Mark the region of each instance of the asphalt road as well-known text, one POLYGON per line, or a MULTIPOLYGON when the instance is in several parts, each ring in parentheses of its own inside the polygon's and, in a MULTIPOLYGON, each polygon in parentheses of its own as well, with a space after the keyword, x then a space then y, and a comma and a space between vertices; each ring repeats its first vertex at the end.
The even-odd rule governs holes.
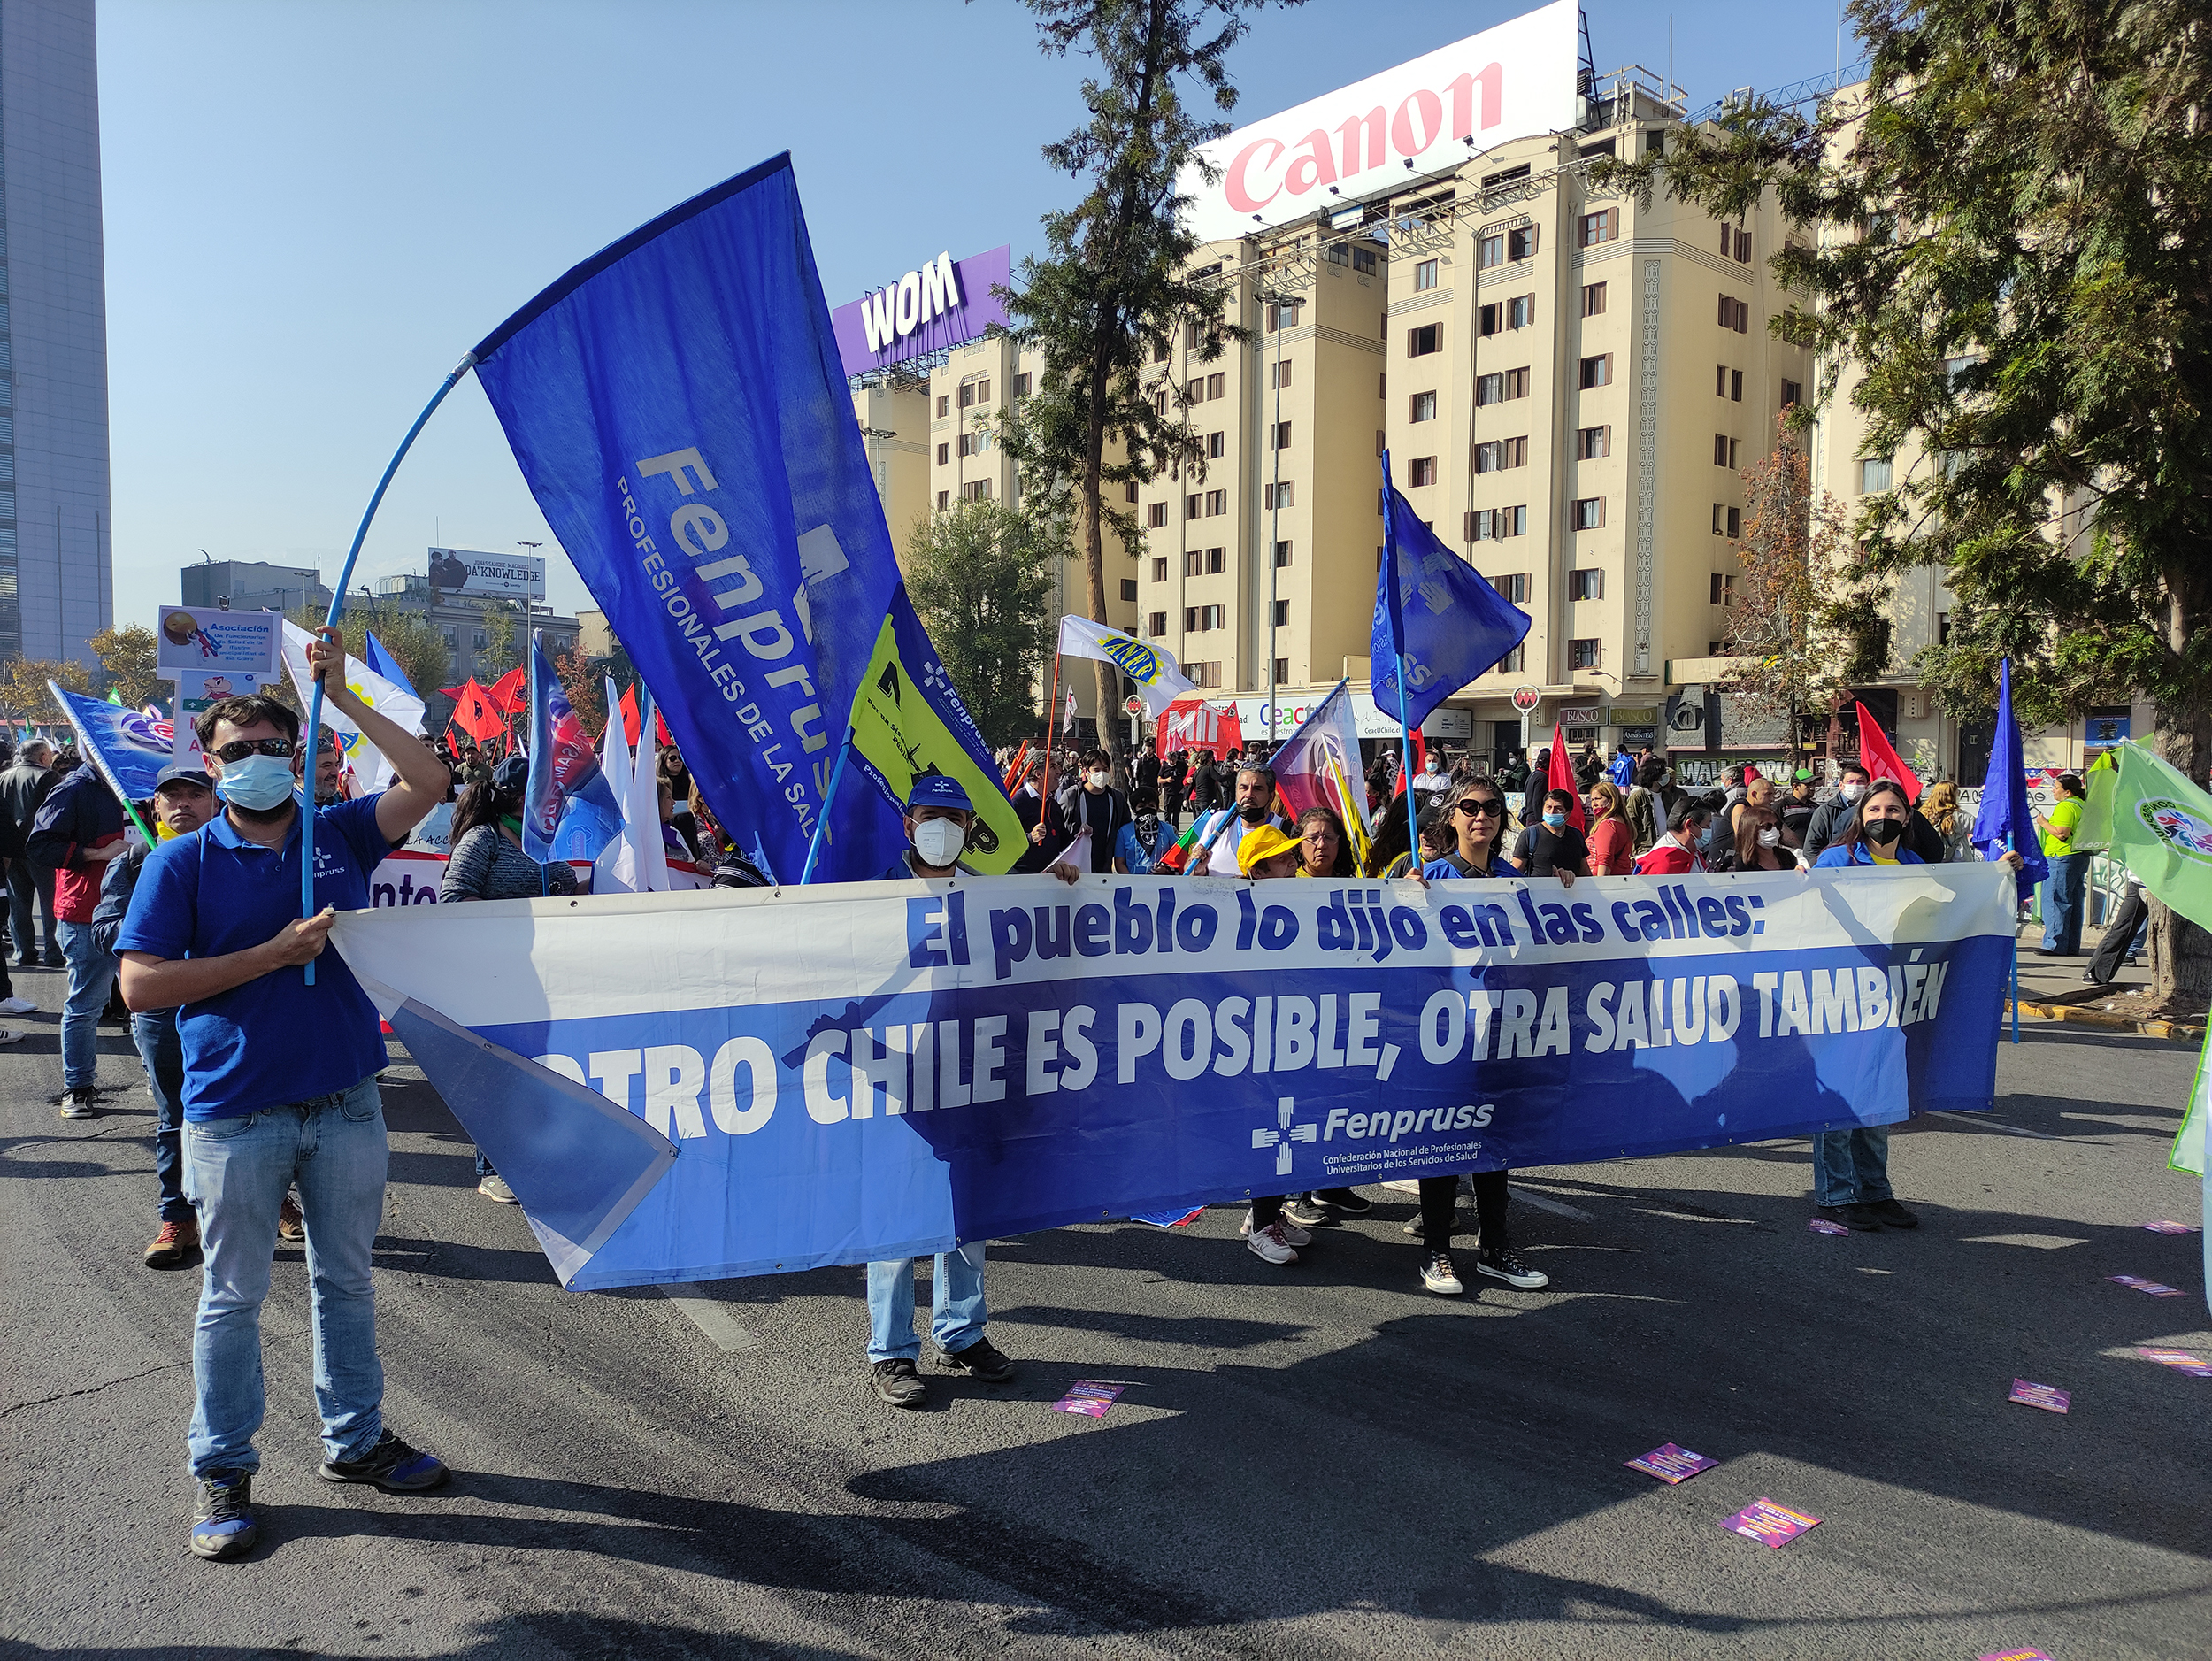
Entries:
MULTIPOLYGON (((2211 1350, 2196 1238, 2146 1233, 2144 1220, 2197 1218, 2194 1184, 2163 1169, 2194 1057, 2161 1042, 2036 1024, 2002 1057, 1994 1119, 1925 1119, 1895 1141, 1892 1174, 1926 1221, 1916 1234, 1813 1235, 1801 1142, 1531 1173, 1517 1186, 1517 1234, 1552 1288, 1438 1300, 1418 1290, 1401 1195, 1280 1271, 1241 1250, 1229 1209, 1172 1234, 1134 1225, 1071 1228, 995 1247, 993 1336, 1023 1370, 997 1389, 936 1377, 932 1411, 899 1413, 868 1394, 858 1268, 661 1292, 572 1296, 558 1289, 519 1215, 474 1195, 468 1147, 434 1093, 403 1064, 386 1094, 396 1154, 378 1261, 388 1416, 456 1468, 446 1492, 407 1500, 319 1481, 301 1253, 283 1247, 265 1326, 271 1411, 262 1436, 263 1545, 248 1563, 209 1565, 186 1554, 188 1337, 199 1276, 140 1266, 154 1224, 150 1106, 125 1034, 103 1032, 102 1080, 127 1089, 99 1120, 62 1123, 54 1018, 0 1055, 0 1451, 12 1490, 0 1523, 0 1645, 11 1653, 910 1657, 966 1655, 1964 1657, 2034 1646, 2062 1660, 2212 1653, 2212 1384, 2131 1357, 2145 1343, 2211 1350), (1824 1519, 1779 1550, 1724 1532, 1720 1518, 1763 1496, 1824 1519), (1721 1462, 1671 1489, 1621 1463, 1669 1440, 1721 1462), (1046 1411, 1078 1377, 1130 1385, 1102 1420, 1046 1411), (2006 1402, 2016 1375, 2073 1391, 2065 1418, 2006 1402), (2106 1281, 2120 1272, 2189 1288, 2162 1300, 2106 1281)), ((58 1009, 61 976, 29 973, 18 987, 58 1009)))

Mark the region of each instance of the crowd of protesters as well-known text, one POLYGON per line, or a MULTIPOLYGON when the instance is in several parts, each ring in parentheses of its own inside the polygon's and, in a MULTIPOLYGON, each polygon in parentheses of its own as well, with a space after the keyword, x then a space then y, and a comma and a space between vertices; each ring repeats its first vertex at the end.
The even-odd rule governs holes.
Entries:
MULTIPOLYGON (((204 764, 166 766, 146 802, 121 804, 94 769, 35 740, 0 774, 0 856, 7 858, 13 968, 65 967, 63 1118, 97 1114, 96 1027, 119 987, 154 1103, 157 1224, 148 1265, 204 1269, 193 1352, 197 1402, 186 1442, 199 1500, 188 1545, 207 1558, 243 1556, 257 1537, 251 1492, 262 1409, 258 1320, 279 1241, 304 1241, 311 1277, 324 1478, 411 1494, 445 1480, 445 1466, 384 1425, 370 1269, 388 1160, 378 1078, 387 1059, 375 1009, 326 941, 336 911, 367 906, 369 873, 436 810, 449 814, 441 904, 564 896, 580 887, 569 865, 531 858, 520 834, 529 764, 465 740, 428 742, 403 732, 342 688, 343 649, 326 636, 308 654, 334 709, 355 721, 394 769, 389 788, 357 796, 334 743, 316 757, 311 786, 296 713, 265 696, 222 700, 197 718, 204 764), (300 919, 300 844, 305 815, 315 819, 317 910, 300 919)), ((1494 765, 1429 747, 1413 770, 1386 743, 1363 774, 1374 834, 1360 852, 1346 823, 1326 807, 1287 812, 1264 745, 1141 754, 1125 771, 1099 747, 1064 745, 1002 754, 1004 782, 1025 841, 1012 871, 1048 880, 1177 871, 1191 880, 1577 880, 1633 873, 1886 868, 1979 857, 1954 788, 1939 784, 1918 801, 1847 761, 1824 798, 1806 771, 1780 781, 1731 766, 1711 789, 1693 788, 1662 754, 1601 756, 1586 744, 1556 785, 1548 751, 1494 765)), ((1474 1273, 1522 1289, 1549 1284, 1513 1247, 1509 1173, 1499 1170, 1383 1185, 1412 1192, 1418 1283, 1440 1296, 1465 1290, 1451 1251, 1471 1197, 1474 1273)), ((1886 1132, 1861 1128, 1816 1136, 1812 1184, 1817 1214, 1856 1230, 1915 1227, 1888 1182, 1886 1132)), ((930 773, 915 780, 902 820, 907 846, 884 879, 927 881, 965 873, 991 836, 959 781, 930 773)), ((929 1350, 938 1368, 994 1383, 1016 1368, 988 1340, 983 1243, 936 1258, 929 1350)), ((874 1393, 895 1407, 926 1403, 911 1259, 868 1265, 869 1360, 874 1393)), ((770 880, 726 836, 676 750, 662 748, 655 763, 665 849, 721 887, 760 887, 770 880)), ((1271 1265, 1291 1266, 1330 1228, 1371 1211, 1376 1202, 1350 1187, 1255 1198, 1238 1229, 1245 1248, 1271 1265)), ((2081 787, 2073 780, 2041 828, 2056 867, 2068 854, 2081 787)), ((2078 949, 2078 917, 2058 895, 2052 945, 2078 949)), ((478 1192, 510 1204, 516 1194, 479 1153, 478 1192)), ((0 959, 0 1015, 32 1008, 14 995, 0 959)))

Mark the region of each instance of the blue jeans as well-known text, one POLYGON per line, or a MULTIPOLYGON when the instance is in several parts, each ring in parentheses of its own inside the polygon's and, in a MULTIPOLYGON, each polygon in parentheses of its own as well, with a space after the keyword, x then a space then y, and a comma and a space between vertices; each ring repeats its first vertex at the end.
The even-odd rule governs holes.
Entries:
POLYGON ((155 1159, 160 1195, 159 1215, 163 1222, 183 1222, 194 1214, 182 1189, 183 1064, 174 1009, 132 1014, 132 1032, 157 1111, 155 1145, 155 1159))
POLYGON ((2078 955, 2084 916, 2085 884, 2091 854, 2084 853, 2056 856, 2050 858, 2051 876, 2045 888, 2043 949, 2063 955, 2078 955))
POLYGON ((10 860, 7 872, 12 948, 19 961, 27 964, 39 962, 42 957, 35 929, 34 902, 43 913, 45 927, 44 957, 50 958, 57 954, 53 871, 34 865, 27 857, 10 860))
POLYGON ((375 1350, 372 1251, 380 1219, 388 1155, 379 1088, 373 1076, 345 1090, 242 1116, 188 1122, 185 1134, 187 1187, 199 1214, 205 1270, 192 1349, 197 1402, 188 1437, 192 1475, 258 1470, 253 1438, 265 1415, 259 1313, 269 1288, 280 1208, 288 1187, 296 1182, 305 1220, 313 1322, 315 1390, 326 1457, 334 1461, 364 1457, 380 1438, 383 1374, 375 1350))
MULTIPOLYGON (((984 1290, 984 1242, 977 1242, 959 1250, 938 1255, 934 1260, 931 1336, 940 1349, 951 1354, 967 1349, 982 1337, 987 1319, 984 1290)), ((867 1265, 867 1296, 872 1326, 868 1354, 871 1363, 895 1358, 918 1359, 921 1350, 914 1327, 915 1274, 912 1258, 867 1265)))
POLYGON ((97 1022, 111 992, 118 970, 115 954, 101 950, 95 944, 91 925, 62 920, 57 927, 68 969, 68 991, 60 1026, 65 1090, 89 1089, 96 1085, 97 1022))
POLYGON ((1886 1171, 1890 1129, 1886 1125, 1822 1131, 1814 1135, 1815 1203, 1826 1207, 1893 1198, 1886 1171))

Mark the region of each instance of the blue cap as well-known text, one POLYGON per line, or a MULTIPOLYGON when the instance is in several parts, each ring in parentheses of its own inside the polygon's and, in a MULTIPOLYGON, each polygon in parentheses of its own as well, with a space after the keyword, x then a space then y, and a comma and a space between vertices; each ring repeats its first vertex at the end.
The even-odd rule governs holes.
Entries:
POLYGON ((173 761, 160 768, 155 788, 157 792, 165 785, 174 782, 187 783, 211 792, 214 788, 211 778, 204 767, 173 761))
POLYGON ((913 778, 907 804, 910 810, 933 806, 973 812, 973 805, 963 785, 955 778, 937 773, 925 773, 913 778))

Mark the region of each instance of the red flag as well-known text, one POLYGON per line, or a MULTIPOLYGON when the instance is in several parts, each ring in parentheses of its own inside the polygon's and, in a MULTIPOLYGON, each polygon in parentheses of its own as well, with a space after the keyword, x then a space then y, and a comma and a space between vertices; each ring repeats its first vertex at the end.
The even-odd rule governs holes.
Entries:
POLYGON ((457 704, 450 719, 472 739, 482 743, 505 732, 504 724, 490 696, 472 676, 457 691, 457 704))
POLYGON ((1426 771, 1425 747, 1424 734, 1417 729, 1411 734, 1412 762, 1410 765, 1406 765, 1406 758, 1402 757, 1398 777, 1393 794, 1394 797, 1403 796, 1409 788, 1410 777, 1426 771))
MULTIPOLYGON (((1567 754, 1563 728, 1555 724, 1554 739, 1549 759, 1548 788, 1566 791, 1573 804, 1569 812, 1569 826, 1578 831, 1585 828, 1585 817, 1577 778, 1567 754)), ((1540 822, 1541 809, 1540 804, 1537 822, 1540 822)))
POLYGON ((486 690, 495 707, 503 716, 523 712, 526 707, 526 692, 525 670, 518 665, 498 679, 486 690))
POLYGON ((657 742, 662 748, 673 748, 672 737, 661 711, 657 704, 656 711, 656 725, 657 742))
POLYGON ((1860 757, 1874 779, 1891 779, 1905 786, 1909 803, 1916 803, 1923 788, 1916 774, 1907 767, 1863 702, 1855 706, 1859 734, 1860 757))
POLYGON ((624 691, 619 703, 626 742, 634 749, 638 742, 641 726, 641 719, 634 684, 624 691))

